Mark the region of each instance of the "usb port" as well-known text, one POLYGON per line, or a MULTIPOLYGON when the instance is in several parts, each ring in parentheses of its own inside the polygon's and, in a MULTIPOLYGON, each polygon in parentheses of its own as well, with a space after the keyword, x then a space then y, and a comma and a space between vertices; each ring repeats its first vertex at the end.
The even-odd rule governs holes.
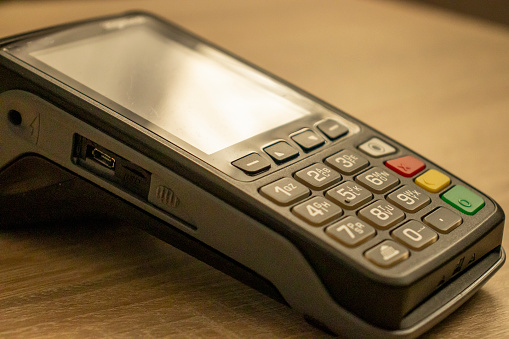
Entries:
POLYGON ((74 144, 72 158, 74 163, 80 166, 111 183, 146 200, 150 189, 151 177, 151 173, 134 163, 124 158, 91 140, 80 135, 76 134, 74 140, 74 144))
POLYGON ((93 148, 91 152, 91 158, 101 164, 108 168, 113 170, 115 167, 116 160, 112 157, 104 152, 97 148, 93 148))

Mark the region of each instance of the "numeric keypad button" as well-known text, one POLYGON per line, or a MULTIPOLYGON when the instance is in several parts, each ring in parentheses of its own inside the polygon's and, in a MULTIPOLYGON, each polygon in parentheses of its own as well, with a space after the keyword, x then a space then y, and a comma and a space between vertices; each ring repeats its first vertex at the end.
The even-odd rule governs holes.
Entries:
POLYGON ((326 199, 322 197, 315 197, 296 206, 292 209, 292 213, 293 213, 310 224, 318 226, 323 225, 341 216, 343 212, 341 208, 326 199))
POLYGON ((394 204, 406 212, 413 213, 418 211, 430 203, 431 200, 422 189, 416 187, 412 187, 405 185, 395 191, 387 196, 387 200, 394 204))
POLYGON ((332 185, 333 184, 338 182, 342 179, 341 175, 327 166, 322 164, 316 163, 308 167, 295 173, 295 178, 309 187, 316 190, 321 190, 332 185))
POLYGON ((438 237, 437 233, 430 229, 430 228, 419 222, 414 220, 410 220, 392 232, 393 237, 398 240, 412 249, 417 250, 422 250, 436 241, 437 241, 438 237))
POLYGON ((309 196, 310 194, 310 190, 302 184, 291 178, 284 178, 277 181, 262 187, 259 192, 263 196, 277 204, 284 206, 286 206, 301 200, 309 196))
POLYGON ((365 207, 358 212, 358 216, 362 219, 370 223, 376 227, 380 229, 387 229, 401 221, 405 218, 405 214, 400 210, 391 204, 382 200, 378 200, 365 207))
POLYGON ((373 199, 373 195, 370 191, 356 183, 351 181, 347 181, 327 191, 325 196, 342 207, 346 209, 355 209, 361 206, 369 201, 373 199))
POLYGON ((325 163, 333 168, 337 170, 341 173, 347 175, 351 175, 367 167, 369 164, 368 160, 354 151, 348 150, 344 150, 325 159, 325 163))
POLYGON ((355 217, 349 216, 326 228, 326 234, 338 241, 344 245, 349 247, 353 247, 357 246, 376 235, 375 229, 363 221, 355 217))
POLYGON ((362 173, 355 178, 356 181, 370 190, 375 193, 384 193, 395 187, 399 184, 399 180, 396 176, 385 170, 378 167, 374 167, 362 173))

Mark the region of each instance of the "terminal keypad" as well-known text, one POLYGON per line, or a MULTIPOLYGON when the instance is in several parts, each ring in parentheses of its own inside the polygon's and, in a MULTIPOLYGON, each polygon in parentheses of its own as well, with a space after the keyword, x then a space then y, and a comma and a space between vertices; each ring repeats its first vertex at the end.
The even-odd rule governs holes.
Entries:
POLYGON ((397 149, 381 139, 373 138, 361 144, 355 149, 347 148, 326 157, 320 162, 316 162, 292 173, 292 175, 260 187, 260 194, 280 206, 285 206, 294 215, 314 229, 321 227, 327 238, 348 250, 361 249, 364 259, 379 267, 387 269, 393 267, 410 258, 413 252, 423 251, 439 241, 441 236, 450 233, 463 223, 461 214, 472 215, 484 207, 483 198, 466 187, 454 184, 448 176, 440 171, 432 168, 427 169, 424 162, 410 155, 396 157, 397 149), (432 202, 440 202, 438 206, 432 202), (385 153, 381 154, 382 147, 385 153))

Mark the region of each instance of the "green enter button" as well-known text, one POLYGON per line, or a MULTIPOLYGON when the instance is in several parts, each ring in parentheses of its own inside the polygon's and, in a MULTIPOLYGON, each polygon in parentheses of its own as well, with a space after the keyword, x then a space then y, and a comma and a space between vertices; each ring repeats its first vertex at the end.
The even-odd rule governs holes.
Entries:
POLYGON ((452 188, 446 192, 441 196, 442 200, 443 200, 460 211, 468 215, 473 215, 477 213, 485 204, 483 198, 473 192, 465 187, 457 185, 452 188))

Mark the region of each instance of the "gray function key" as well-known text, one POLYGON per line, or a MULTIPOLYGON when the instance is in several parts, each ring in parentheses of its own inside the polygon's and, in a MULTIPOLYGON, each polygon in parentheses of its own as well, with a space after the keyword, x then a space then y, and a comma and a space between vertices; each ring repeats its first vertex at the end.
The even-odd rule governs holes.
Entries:
POLYGON ((386 202, 383 200, 378 200, 365 207, 358 212, 358 216, 362 219, 370 223, 376 227, 380 229, 387 229, 401 221, 405 218, 405 214, 400 210, 391 204, 386 202))
POLYGON ((279 141, 269 146, 264 148, 264 150, 276 163, 280 164, 295 158, 300 154, 294 147, 290 146, 287 142, 283 141, 279 141))
POLYGON ((351 181, 347 181, 327 191, 325 196, 342 207, 346 209, 355 209, 373 199, 373 195, 370 191, 356 183, 351 181))
POLYGON ((373 157, 381 157, 390 154, 395 153, 396 149, 392 146, 378 138, 372 138, 361 145, 357 147, 367 154, 373 157))
POLYGON ((308 152, 323 145, 326 142, 323 138, 310 129, 305 130, 300 132, 292 136, 291 135, 292 140, 298 144, 305 152, 308 152))
POLYGON ((315 197, 294 207, 292 210, 293 213, 310 224, 318 226, 323 225, 341 216, 343 212, 341 208, 322 197, 315 197))
POLYGON ((395 187, 399 184, 399 179, 395 175, 384 169, 378 167, 374 167, 357 176, 354 180, 370 190, 375 193, 384 193, 395 187))
POLYGON ((406 212, 413 213, 418 211, 430 203, 431 200, 422 189, 416 187, 412 187, 405 185, 400 188, 387 196, 387 200, 399 207, 406 212))
POLYGON ((266 159, 262 157, 257 153, 252 153, 248 155, 232 162, 232 165, 240 169, 246 173, 250 175, 254 175, 269 169, 270 168, 270 164, 266 159))
POLYGON ((331 140, 335 140, 348 133, 348 128, 336 121, 331 119, 327 119, 327 120, 320 122, 317 126, 318 129, 323 133, 331 140))
POLYGON ((337 170, 341 173, 346 175, 350 175, 355 173, 367 167, 369 164, 368 160, 357 153, 357 152, 349 150, 344 150, 325 159, 325 163, 333 168, 337 170))
POLYGON ((291 178, 284 178, 265 186, 260 189, 260 194, 270 200, 279 205, 286 206, 303 199, 310 195, 310 190, 306 187, 300 183, 291 178))
POLYGON ((340 181, 342 179, 341 175, 327 166, 322 164, 316 163, 299 171, 295 174, 295 178, 306 185, 316 190, 320 190, 330 186, 335 183, 340 181))

